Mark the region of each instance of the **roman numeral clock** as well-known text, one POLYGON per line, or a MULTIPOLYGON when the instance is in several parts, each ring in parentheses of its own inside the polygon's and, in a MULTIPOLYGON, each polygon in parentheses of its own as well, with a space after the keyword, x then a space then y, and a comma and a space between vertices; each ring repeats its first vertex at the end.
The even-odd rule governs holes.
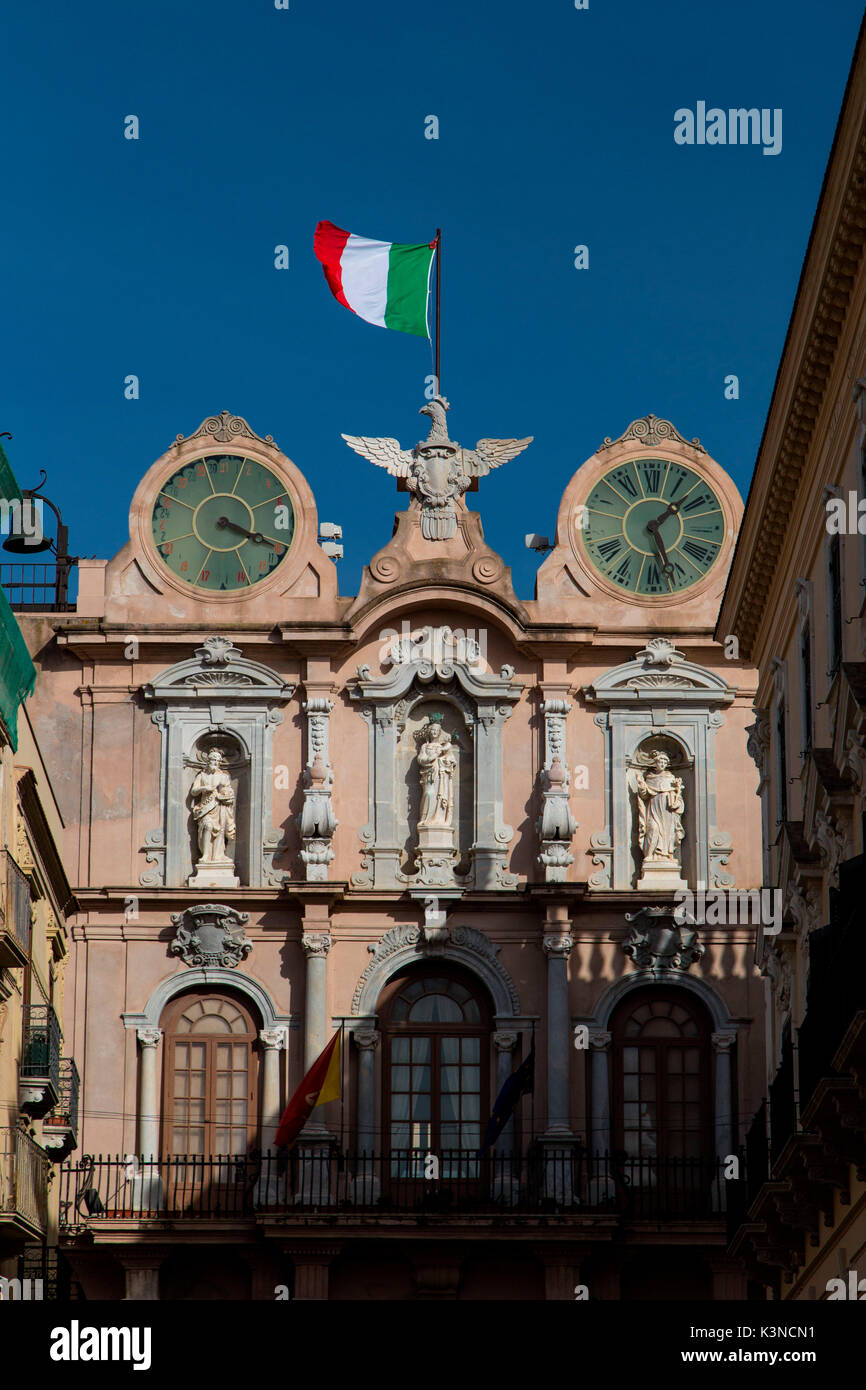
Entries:
POLYGON ((614 465, 601 476, 587 496, 581 529, 584 547, 590 562, 607 581, 636 595, 667 596, 687 589, 704 578, 719 556, 727 534, 723 505, 706 476, 675 460, 644 457, 614 465))
POLYGON ((563 497, 557 530, 558 546, 548 563, 552 569, 562 565, 577 585, 594 602, 596 615, 622 621, 622 604, 655 612, 653 627, 661 620, 676 629, 680 622, 713 626, 744 504, 734 483, 697 440, 688 441, 667 421, 649 416, 634 422, 618 440, 608 440, 576 471, 563 497))
POLYGON ((130 507, 130 546, 111 562, 120 572, 117 582, 142 622, 152 619, 155 595, 171 595, 171 616, 198 622, 205 610, 215 616, 243 615, 244 619, 286 618, 293 603, 301 610, 310 596, 336 594, 336 569, 319 546, 316 503, 306 478, 270 437, 259 437, 243 418, 226 411, 208 418, 187 438, 181 434, 140 480, 130 507))

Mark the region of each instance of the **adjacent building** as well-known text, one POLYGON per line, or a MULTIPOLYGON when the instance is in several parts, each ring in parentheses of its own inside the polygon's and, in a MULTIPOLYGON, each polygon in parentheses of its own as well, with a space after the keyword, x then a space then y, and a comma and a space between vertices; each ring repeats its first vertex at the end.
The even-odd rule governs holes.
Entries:
POLYGON ((759 771, 765 882, 785 895, 784 931, 758 935, 755 960, 765 977, 767 1008, 767 1085, 748 1134, 748 1212, 731 1248, 774 1296, 792 1300, 845 1296, 866 1272, 866 997, 858 962, 864 895, 864 786, 866 719, 866 505, 866 52, 861 32, 799 286, 717 631, 720 640, 736 635, 741 653, 760 673, 749 746, 759 771))
MULTIPOLYGON (((64 996, 70 943, 66 915, 73 901, 61 857, 65 826, 25 703, 36 681, 36 669, 5 593, 0 592, 0 1279, 31 1279, 27 1292, 32 1297, 71 1291, 67 1270, 58 1267, 59 1185, 51 1173, 77 1143, 78 1071, 64 1039, 64 996)), ((21 500, 21 494, 1 448, 0 479, 3 498, 21 500)), ((22 1285, 2 1284, 3 1297, 22 1295, 22 1285)))

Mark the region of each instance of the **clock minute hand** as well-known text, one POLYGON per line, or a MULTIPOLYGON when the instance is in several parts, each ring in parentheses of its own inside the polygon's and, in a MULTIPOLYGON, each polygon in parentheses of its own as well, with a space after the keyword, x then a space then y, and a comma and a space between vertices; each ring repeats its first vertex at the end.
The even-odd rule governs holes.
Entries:
POLYGON ((259 543, 267 542, 268 544, 274 544, 260 532, 252 532, 225 517, 220 517, 217 521, 216 525, 222 529, 227 527, 240 534, 259 543))

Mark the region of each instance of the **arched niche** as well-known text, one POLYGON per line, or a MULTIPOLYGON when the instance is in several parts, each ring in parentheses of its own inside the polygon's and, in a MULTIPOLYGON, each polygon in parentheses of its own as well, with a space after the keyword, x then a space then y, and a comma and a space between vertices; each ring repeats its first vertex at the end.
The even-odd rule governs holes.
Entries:
MULTIPOLYGON (((518 878, 507 870, 508 848, 514 829, 503 821, 503 728, 523 690, 523 682, 515 681, 513 667, 503 666, 499 675, 477 669, 465 660, 441 661, 418 659, 411 652, 382 678, 372 677, 369 667, 361 667, 348 692, 368 727, 368 822, 358 830, 364 851, 363 869, 352 876, 353 887, 400 888, 413 884, 413 875, 404 871, 410 807, 407 785, 407 743, 402 742, 408 721, 419 702, 427 700, 448 719, 472 763, 471 795, 472 799, 471 835, 459 848, 468 851, 467 871, 459 886, 495 891, 514 889, 518 878)), ((461 833, 469 835, 467 807, 461 806, 461 833)), ((461 794, 468 795, 468 783, 461 784, 461 794)))
POLYGON ((418 757, 424 729, 432 722, 438 722, 448 738, 457 758, 457 774, 454 780, 453 826, 457 857, 454 868, 456 878, 466 877, 470 870, 470 851, 474 837, 474 750, 473 725, 459 705, 446 691, 438 695, 416 692, 416 698, 408 703, 402 717, 402 728, 398 728, 397 751, 397 784, 400 797, 398 834, 403 847, 402 870, 407 876, 416 873, 418 866, 415 855, 418 844, 418 826, 422 797, 418 757))
POLYGON ((632 886, 636 887, 643 869, 643 855, 640 842, 640 811, 639 798, 634 788, 635 774, 652 771, 654 753, 662 753, 667 757, 670 772, 681 781, 684 811, 680 818, 684 835, 677 848, 683 878, 690 884, 696 883, 697 867, 696 839, 698 832, 694 756, 685 740, 671 731, 649 733, 637 740, 627 757, 629 796, 629 841, 633 863, 632 886))
POLYGON ((242 886, 281 886, 284 875, 272 867, 282 837, 271 823, 273 772, 273 733, 295 688, 266 666, 246 658, 225 636, 208 637, 192 658, 174 665, 140 690, 141 700, 152 708, 152 719, 161 734, 160 792, 161 823, 147 834, 144 850, 150 868, 140 875, 141 885, 179 887, 187 883, 198 855, 191 817, 190 790, 203 750, 215 745, 229 753, 235 798, 236 839, 232 856, 242 886))

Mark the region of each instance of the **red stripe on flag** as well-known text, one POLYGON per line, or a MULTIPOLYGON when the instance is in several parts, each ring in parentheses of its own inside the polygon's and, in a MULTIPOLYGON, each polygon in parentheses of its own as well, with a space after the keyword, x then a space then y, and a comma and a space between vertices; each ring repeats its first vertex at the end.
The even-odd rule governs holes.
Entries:
POLYGON ((300 1083, 292 1097, 281 1119, 275 1138, 276 1148, 292 1144, 302 1129, 317 1103, 319 1094, 325 1082, 332 1054, 340 1036, 339 1030, 313 1064, 300 1083))
POLYGON ((346 307, 351 309, 343 291, 341 268, 341 256, 351 233, 339 228, 329 221, 320 221, 317 225, 314 237, 314 253, 322 264, 325 277, 330 289, 337 300, 346 307))

